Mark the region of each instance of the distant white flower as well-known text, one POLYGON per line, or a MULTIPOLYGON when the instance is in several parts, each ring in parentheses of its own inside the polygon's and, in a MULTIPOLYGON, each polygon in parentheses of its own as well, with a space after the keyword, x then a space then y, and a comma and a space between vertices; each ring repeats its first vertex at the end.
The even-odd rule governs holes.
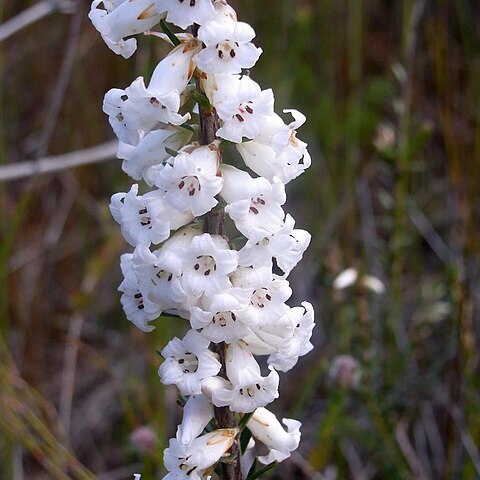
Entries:
POLYGON ((253 28, 245 22, 228 22, 224 21, 218 22, 214 20, 208 22, 201 26, 198 33, 198 37, 206 46, 194 59, 198 67, 205 72, 218 74, 219 73, 231 74, 240 73, 242 69, 250 68, 254 66, 262 52, 260 48, 255 47, 251 42, 255 35, 253 28))
POLYGON ((357 281, 358 277, 358 271, 354 268, 347 268, 340 273, 335 279, 333 283, 333 288, 339 290, 345 289, 353 285, 357 281))
POLYGON ((208 349, 210 342, 195 331, 189 330, 182 341, 176 337, 168 343, 161 353, 165 360, 159 369, 159 375, 163 384, 167 385, 171 384, 175 384, 183 395, 201 394, 201 382, 203 379, 217 375, 220 370, 221 365, 215 357, 213 353, 208 349))
POLYGON ((386 289, 385 285, 378 277, 371 275, 365 274, 360 278, 359 283, 365 288, 375 293, 380 295, 385 293, 386 289))
POLYGON ((220 74, 215 76, 217 89, 213 94, 212 102, 215 107, 220 118, 223 122, 223 126, 217 131, 217 136, 236 143, 241 143, 243 137, 251 139, 257 135, 263 126, 266 117, 273 114, 274 99, 272 89, 261 90, 259 85, 247 76, 243 76, 220 74))
POLYGON ((301 424, 298 420, 283 418, 282 423, 286 426, 286 431, 282 426, 274 414, 265 408, 258 408, 246 425, 254 437, 268 447, 269 451, 268 455, 258 457, 259 461, 265 464, 269 464, 275 461, 281 462, 290 456, 291 452, 297 449, 299 444, 301 435, 300 430, 301 424))
POLYGON ((156 180, 156 186, 164 192, 165 200, 174 208, 183 212, 190 212, 195 216, 200 216, 211 210, 218 202, 215 198, 222 188, 223 179, 217 175, 219 159, 219 152, 216 144, 196 148, 192 153, 180 152, 174 159, 172 165, 167 164, 158 174, 156 180))
POLYGON ((157 10, 161 13, 167 12, 166 20, 184 29, 195 23, 201 25, 215 14, 215 11, 212 4, 212 0, 155 0, 157 10))
POLYGON ((252 241, 256 241, 279 230, 283 223, 285 214, 281 206, 286 202, 285 186, 275 177, 272 184, 264 178, 253 178, 247 173, 230 166, 224 165, 221 170, 224 181, 221 195, 228 203, 226 210, 240 232, 252 241))
POLYGON ((221 236, 213 236, 209 234, 203 234, 193 238, 190 246, 181 252, 183 259, 183 270, 182 283, 186 292, 192 295, 212 295, 228 289, 231 285, 230 281, 228 277, 238 266, 238 252, 229 249, 228 243, 221 236))
POLYGON ((238 344, 231 344, 227 346, 226 357, 226 368, 227 376, 231 384, 231 388, 218 388, 212 392, 212 400, 215 406, 229 406, 231 411, 245 413, 254 411, 257 408, 268 404, 278 397, 278 391, 279 377, 277 372, 270 366, 270 374, 266 377, 262 377, 258 363, 250 352, 238 344))
POLYGON ((153 0, 131 0, 119 2, 115 2, 102 0, 94 0, 92 3, 89 17, 96 29, 100 32, 102 37, 109 48, 116 53, 121 55, 125 58, 129 58, 135 51, 137 47, 137 41, 133 38, 126 38, 136 34, 145 32, 151 28, 159 22, 161 18, 157 11, 153 0), (98 8, 101 3, 106 9, 98 8))
POLYGON ((133 246, 140 244, 150 245, 151 243, 157 244, 167 239, 170 235, 170 230, 178 228, 192 221, 193 217, 188 213, 182 213, 169 206, 164 199, 161 191, 153 191, 138 197, 138 185, 134 183, 128 193, 118 193, 113 195, 111 201, 110 210, 114 219, 121 225, 122 233, 126 240, 133 246))

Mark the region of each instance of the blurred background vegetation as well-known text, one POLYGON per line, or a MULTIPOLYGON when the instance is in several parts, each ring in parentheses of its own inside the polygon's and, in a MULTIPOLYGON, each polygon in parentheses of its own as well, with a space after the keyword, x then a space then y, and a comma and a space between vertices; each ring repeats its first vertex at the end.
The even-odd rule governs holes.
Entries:
MULTIPOLYGON (((271 475, 276 479, 403 479, 480 479, 479 337, 480 333, 480 126, 480 4, 475 0, 238 0, 231 3, 257 31, 256 43, 265 51, 252 76, 264 86, 275 89, 276 109, 299 108, 309 119, 298 135, 309 143, 314 165, 304 176, 289 185, 289 206, 299 226, 313 232, 313 241, 303 261, 292 274, 293 305, 308 298, 316 307, 315 349, 281 380, 281 398, 272 406, 279 416, 295 416, 304 423, 301 448, 271 475)), ((157 350, 186 327, 168 320, 147 336, 125 320, 116 290, 121 278, 117 257, 128 249, 108 211, 109 195, 129 188, 130 180, 122 173, 118 159, 0 183, 0 479, 128 479, 137 470, 147 479, 162 478, 161 453, 177 424, 176 392, 159 384, 157 350)), ((128 62, 109 51, 86 17, 90 1, 51 3, 61 7, 0 43, 0 164, 12 164, 99 145, 114 138, 100 105, 108 88, 127 86, 137 75, 148 75, 165 50, 153 37, 140 37, 138 53, 128 62)), ((37 3, 33 0, 1 0, 0 24, 37 3)))

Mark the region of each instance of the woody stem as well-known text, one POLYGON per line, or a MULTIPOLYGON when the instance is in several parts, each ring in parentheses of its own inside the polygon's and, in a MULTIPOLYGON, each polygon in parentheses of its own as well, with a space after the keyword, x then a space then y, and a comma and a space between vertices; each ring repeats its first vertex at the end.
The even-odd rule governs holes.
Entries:
MULTIPOLYGON (((219 127, 219 118, 214 108, 208 109, 199 105, 200 127, 200 136, 199 140, 201 145, 207 145, 213 142, 216 138, 216 132, 219 127)), ((232 460, 226 463, 221 464, 222 472, 222 480, 241 480, 242 476, 240 458, 240 449, 237 439, 231 447, 232 460)), ((225 211, 223 207, 210 212, 205 215, 204 232, 213 235, 225 236, 225 211)), ((232 428, 237 426, 233 412, 227 407, 215 407, 215 418, 218 428, 232 428)), ((222 366, 220 373, 222 377, 226 378, 225 360, 226 346, 224 342, 217 344, 213 344, 211 348, 218 356, 222 366)), ((203 94, 199 79, 197 79, 197 91, 201 94, 203 94)))

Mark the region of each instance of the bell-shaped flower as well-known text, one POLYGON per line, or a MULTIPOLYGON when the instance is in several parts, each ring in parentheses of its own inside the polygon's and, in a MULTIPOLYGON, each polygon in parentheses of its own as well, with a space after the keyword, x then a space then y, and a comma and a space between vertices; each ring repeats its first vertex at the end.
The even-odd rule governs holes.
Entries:
POLYGON ((272 274, 271 268, 267 267, 251 268, 241 268, 236 270, 231 277, 232 284, 236 287, 248 288, 252 292, 250 298, 248 313, 249 317, 260 326, 274 323, 290 308, 284 303, 293 295, 288 281, 272 274))
POLYGON ((166 20, 174 24, 183 29, 195 23, 201 25, 207 21, 215 15, 215 11, 211 0, 155 0, 157 10, 161 13, 167 12, 166 20))
POLYGON ((184 310, 188 308, 186 304, 188 297, 182 286, 180 281, 182 261, 176 252, 171 249, 165 248, 160 248, 152 253, 147 246, 138 245, 133 254, 133 269, 139 282, 142 287, 142 292, 147 295, 149 299, 160 306, 163 311, 175 309, 184 310))
POLYGON ((286 202, 285 186, 275 177, 273 184, 264 178, 253 178, 247 173, 233 167, 225 165, 221 169, 224 182, 221 195, 228 204, 225 210, 232 219, 240 232, 252 241, 256 241, 279 230, 283 223, 285 214, 281 206, 286 202))
POLYGON ((196 438, 189 444, 185 444, 176 439, 170 439, 169 446, 164 452, 164 466, 170 472, 164 478, 164 480, 201 480, 206 478, 210 478, 209 473, 213 466, 219 461, 222 456, 226 454, 233 444, 238 433, 238 428, 232 428, 230 429, 222 429, 216 430, 196 438))
POLYGON ((190 213, 182 213, 174 209, 164 200, 162 192, 158 191, 152 191, 140 196, 138 194, 138 185, 134 183, 128 193, 118 193, 113 195, 111 200, 110 209, 113 217, 121 226, 122 233, 126 240, 133 246, 140 244, 150 245, 151 243, 156 244, 160 243, 165 240, 170 236, 170 231, 178 228, 194 220, 190 213))
POLYGON ((158 372, 162 382, 164 385, 175 384, 183 395, 201 394, 201 382, 203 379, 217 375, 220 370, 221 366, 213 353, 208 349, 210 342, 194 330, 190 330, 185 336, 182 341, 176 337, 168 343, 161 353, 165 360, 160 367, 158 372))
POLYGON ((256 325, 256 319, 248 314, 250 298, 253 289, 231 288, 220 293, 210 296, 204 296, 200 303, 200 307, 193 307, 191 310, 191 316, 190 321, 192 328, 201 329, 201 335, 215 343, 225 342, 231 343, 249 334, 256 325))
POLYGON ((142 292, 140 284, 133 270, 133 254, 125 254, 121 256, 121 267, 124 278, 118 289, 123 294, 121 298, 121 303, 127 318, 131 322, 144 332, 149 332, 156 328, 148 323, 161 315, 161 307, 148 299, 147 295, 142 292))
POLYGON ((101 34, 102 37, 109 48, 116 53, 121 55, 125 58, 129 58, 135 51, 137 47, 137 43, 136 39, 127 37, 147 31, 159 22, 161 18, 156 8, 153 0, 131 0, 119 2, 115 2, 102 0, 94 0, 91 5, 91 9, 88 15, 94 26, 101 34), (103 3, 104 9, 98 7, 103 3))
POLYGON ((296 129, 304 123, 306 117, 296 110, 284 110, 285 113, 291 113, 295 120, 287 126, 279 116, 275 114, 266 118, 262 129, 252 141, 238 144, 237 148, 247 166, 259 175, 273 181, 273 177, 277 177, 285 184, 302 174, 311 164, 311 159, 307 149, 307 144, 296 137, 296 129))
POLYGON ((144 179, 149 186, 153 186, 150 171, 150 167, 162 164, 172 158, 168 150, 177 152, 190 141, 192 134, 189 130, 182 128, 177 128, 172 126, 168 126, 164 128, 152 131, 145 135, 137 146, 119 142, 117 157, 123 160, 122 164, 122 168, 125 173, 137 181, 144 179))
POLYGON ((253 139, 261 130, 265 121, 266 117, 273 114, 274 98, 272 89, 262 90, 259 85, 247 76, 219 74, 215 76, 216 90, 212 90, 214 97, 210 99, 223 123, 222 127, 216 132, 217 136, 236 143, 241 143, 243 137, 253 139))
POLYGON ((242 22, 227 22, 222 18, 220 22, 213 20, 208 22, 201 26, 198 33, 198 37, 206 46, 194 59, 198 67, 205 72, 217 74, 219 73, 230 74, 240 73, 242 69, 250 68, 254 66, 263 51, 255 46, 250 41, 255 37, 255 33, 252 27, 246 23, 242 22))
POLYGON ((176 47, 158 64, 153 73, 148 87, 145 86, 143 77, 139 77, 128 87, 124 90, 118 89, 110 89, 105 96, 103 104, 103 111, 109 115, 109 121, 118 138, 123 142, 132 145, 137 145, 144 135, 160 124, 180 125, 191 117, 188 113, 182 116, 178 113, 181 103, 181 95, 193 73, 194 67, 191 59, 201 48, 196 40, 191 40, 176 47))
POLYGON ((294 219, 287 213, 284 223, 278 231, 257 241, 249 240, 239 252, 239 262, 240 266, 260 266, 271 265, 272 258, 275 258, 278 266, 284 273, 285 278, 302 258, 304 252, 310 243, 311 235, 304 230, 293 228, 295 223, 294 219))
POLYGON ((200 216, 211 210, 219 202, 214 198, 221 190, 223 183, 223 179, 217 175, 219 156, 218 144, 212 144, 195 149, 192 153, 180 152, 174 159, 172 165, 166 164, 164 168, 159 171, 156 180, 156 186, 164 192, 165 200, 174 208, 183 212, 189 212, 195 216, 200 216))
POLYGON ((208 295, 212 295, 229 289, 231 284, 228 276, 238 267, 238 251, 230 250, 226 240, 219 236, 213 236, 209 234, 203 234, 194 237, 189 247, 184 249, 181 254, 183 258, 183 270, 182 283, 186 292, 192 295, 198 296, 203 294, 208 295))
POLYGON ((276 369, 285 372, 291 369, 297 362, 299 357, 304 355, 311 351, 313 347, 310 340, 314 326, 314 316, 313 307, 307 302, 303 302, 301 307, 288 308, 283 315, 274 322, 264 325, 259 328, 254 330, 251 334, 243 338, 241 342, 255 355, 269 355, 268 363, 276 369))
POLYGON ((268 447, 269 451, 268 455, 258 457, 259 461, 265 464, 269 464, 275 461, 281 462, 290 456, 292 451, 297 450, 300 440, 301 434, 300 432, 301 422, 291 419, 283 418, 282 423, 286 426, 286 430, 281 424, 273 413, 264 408, 258 408, 248 422, 247 426, 254 437, 268 447))
POLYGON ((190 445, 203 431, 213 417, 214 415, 214 409, 212 404, 204 395, 200 394, 201 395, 191 395, 188 399, 183 410, 183 419, 177 430, 177 438, 183 445, 190 445))
POLYGON ((279 377, 277 372, 270 366, 270 374, 266 377, 262 377, 259 365, 253 356, 248 350, 236 343, 227 345, 226 356, 226 370, 228 379, 231 384, 231 388, 226 388, 220 387, 212 392, 212 400, 215 406, 219 407, 224 406, 229 406, 230 410, 236 412, 248 413, 253 411, 257 408, 268 404, 278 397, 278 391, 279 377))
MULTIPOLYGON (((268 359, 268 363, 278 370, 285 372, 293 368, 296 364, 299 357, 307 354, 314 348, 310 341, 313 329, 315 327, 314 318, 314 311, 312 305, 308 302, 303 302, 301 307, 294 307, 287 311, 279 322, 280 325, 284 322, 290 324, 283 330, 291 332, 286 341, 282 342, 276 352, 272 353, 268 359)), ((268 334, 272 327, 265 327, 265 333, 268 334)), ((262 338, 262 331, 258 334, 262 338)))

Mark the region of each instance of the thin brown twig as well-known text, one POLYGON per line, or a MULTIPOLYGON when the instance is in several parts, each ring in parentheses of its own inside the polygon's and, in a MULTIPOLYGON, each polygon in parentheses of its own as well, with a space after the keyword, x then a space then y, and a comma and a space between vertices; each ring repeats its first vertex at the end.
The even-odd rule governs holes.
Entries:
POLYGON ((19 14, 0 25, 0 42, 5 40, 19 31, 52 13, 56 10, 57 6, 55 2, 50 0, 43 0, 24 10, 19 14))
POLYGON ((44 128, 40 136, 36 153, 38 158, 46 155, 53 134, 55 129, 70 79, 75 59, 75 53, 78 43, 83 15, 83 10, 81 7, 81 2, 78 0, 74 4, 75 12, 71 20, 68 38, 59 74, 55 85, 53 89, 53 96, 46 115, 46 119, 44 128))
POLYGON ((115 158, 117 145, 117 141, 111 141, 97 146, 59 155, 46 157, 36 160, 26 161, 10 164, 0 166, 0 182, 25 178, 32 177, 37 175, 53 173, 80 166, 98 163, 115 158))

